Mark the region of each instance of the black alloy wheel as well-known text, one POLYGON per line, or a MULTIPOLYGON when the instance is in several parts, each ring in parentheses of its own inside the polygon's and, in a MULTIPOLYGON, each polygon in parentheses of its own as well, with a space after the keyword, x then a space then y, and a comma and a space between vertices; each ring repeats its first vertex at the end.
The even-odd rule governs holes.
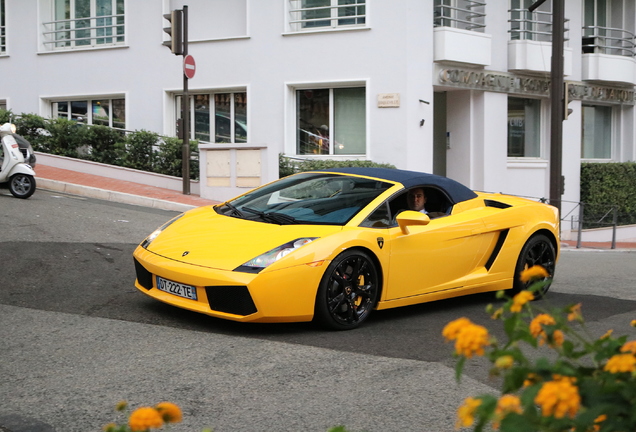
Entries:
POLYGON ((24 199, 28 198, 34 194, 36 187, 36 182, 34 177, 30 175, 26 174, 15 174, 10 178, 9 185, 9 189, 11 193, 14 197, 24 199))
POLYGON ((315 311, 315 319, 326 328, 337 330, 349 330, 357 327, 368 318, 378 299, 380 288, 379 276, 375 264, 369 255, 362 251, 350 250, 342 253, 333 260, 328 267, 321 281, 317 295, 315 311))
MULTIPOLYGON (((538 234, 531 237, 526 243, 522 249, 515 270, 513 292, 516 293, 527 289, 534 283, 553 278, 555 271, 556 255, 554 246, 548 237, 542 234, 538 234), (520 278, 521 272, 538 264, 545 269, 550 276, 542 279, 523 282, 520 278)), ((535 298, 541 298, 550 289, 551 282, 545 284, 541 290, 535 293, 535 298)))

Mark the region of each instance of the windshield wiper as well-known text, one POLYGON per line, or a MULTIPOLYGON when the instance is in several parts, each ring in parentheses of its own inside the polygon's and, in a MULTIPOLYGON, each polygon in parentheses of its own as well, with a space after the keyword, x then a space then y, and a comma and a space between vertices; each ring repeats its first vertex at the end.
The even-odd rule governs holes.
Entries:
POLYGON ((238 217, 243 218, 244 216, 244 214, 233 205, 228 202, 225 202, 224 205, 230 209, 229 216, 234 215, 238 217))
POLYGON ((254 214, 260 217, 264 220, 278 224, 294 224, 298 221, 293 217, 282 213, 272 212, 267 213, 248 207, 242 207, 242 209, 246 211, 254 214))

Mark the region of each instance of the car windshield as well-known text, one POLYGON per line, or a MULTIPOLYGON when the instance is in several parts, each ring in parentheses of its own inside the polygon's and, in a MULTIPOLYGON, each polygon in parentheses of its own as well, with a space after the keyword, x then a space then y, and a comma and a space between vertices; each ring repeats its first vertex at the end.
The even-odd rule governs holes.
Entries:
POLYGON ((356 214, 378 196, 391 187, 392 183, 357 177, 333 174, 303 173, 286 178, 255 190, 247 194, 216 207, 216 212, 228 216, 277 224, 315 224, 344 225, 356 214))

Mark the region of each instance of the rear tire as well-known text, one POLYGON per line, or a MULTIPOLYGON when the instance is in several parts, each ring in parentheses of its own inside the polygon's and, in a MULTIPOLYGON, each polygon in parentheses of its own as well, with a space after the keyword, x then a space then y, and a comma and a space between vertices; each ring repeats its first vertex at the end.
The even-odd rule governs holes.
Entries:
MULTIPOLYGON (((556 258, 555 248, 549 238, 542 234, 538 234, 531 237, 526 243, 522 249, 517 262, 515 270, 513 289, 513 294, 529 288, 535 282, 554 278, 556 258), (526 282, 521 281, 520 276, 521 272, 536 265, 541 265, 548 273, 550 277, 526 282)), ((545 285, 541 291, 535 292, 535 299, 541 298, 550 289, 551 282, 545 285)))
POLYGON ((34 177, 30 175, 26 174, 15 174, 10 178, 9 185, 9 189, 11 193, 14 197, 22 199, 26 199, 32 196, 35 191, 36 187, 36 182, 34 177))
POLYGON ((379 274, 372 258, 366 252, 355 250, 349 250, 340 254, 331 262, 321 280, 317 294, 315 310, 315 320, 324 327, 335 330, 348 330, 356 328, 366 320, 377 302, 380 290, 379 274))

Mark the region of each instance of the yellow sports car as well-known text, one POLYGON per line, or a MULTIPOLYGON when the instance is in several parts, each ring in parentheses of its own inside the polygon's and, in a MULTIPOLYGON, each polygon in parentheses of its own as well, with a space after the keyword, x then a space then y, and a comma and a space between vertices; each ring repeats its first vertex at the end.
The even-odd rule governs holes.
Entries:
POLYGON ((297 322, 314 320, 332 329, 352 329, 364 322, 372 311, 409 305, 475 293, 505 289, 520 290, 525 287, 518 274, 529 266, 542 265, 553 276, 559 250, 557 209, 548 205, 508 195, 475 192, 449 178, 417 172, 380 168, 343 168, 295 174, 250 191, 225 203, 193 209, 174 218, 147 237, 135 250, 136 287, 147 295, 178 307, 229 320, 260 322, 297 322))

